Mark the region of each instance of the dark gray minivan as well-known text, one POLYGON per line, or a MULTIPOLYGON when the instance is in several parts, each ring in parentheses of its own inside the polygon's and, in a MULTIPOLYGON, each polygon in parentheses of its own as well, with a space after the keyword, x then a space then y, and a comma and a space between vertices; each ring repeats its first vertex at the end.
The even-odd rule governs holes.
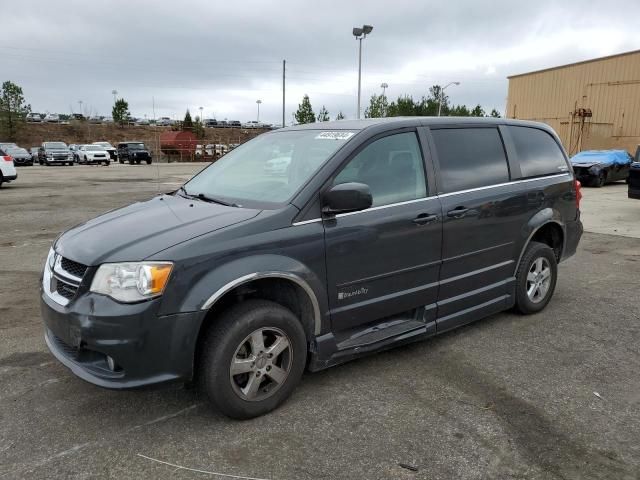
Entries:
POLYGON ((203 170, 178 190, 110 212, 66 231, 56 240, 48 256, 40 286, 46 343, 54 355, 82 379, 107 388, 128 388, 176 380, 198 380, 215 406, 228 416, 250 418, 274 409, 291 394, 306 367, 314 372, 374 351, 434 335, 513 307, 524 315, 542 310, 551 299, 557 281, 557 263, 574 254, 582 233, 579 208, 581 193, 557 136, 544 124, 489 118, 387 118, 300 125, 257 136, 203 170))

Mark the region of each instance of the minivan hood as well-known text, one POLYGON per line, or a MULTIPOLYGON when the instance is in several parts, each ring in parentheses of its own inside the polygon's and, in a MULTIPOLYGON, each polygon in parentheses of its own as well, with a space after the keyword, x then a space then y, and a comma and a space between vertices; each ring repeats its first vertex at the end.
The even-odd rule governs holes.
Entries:
POLYGON ((56 251, 64 257, 91 266, 107 262, 140 261, 160 251, 195 237, 218 230, 255 217, 261 210, 232 207, 171 195, 161 195, 149 200, 137 203, 109 212, 70 229, 61 235, 55 245, 56 251))

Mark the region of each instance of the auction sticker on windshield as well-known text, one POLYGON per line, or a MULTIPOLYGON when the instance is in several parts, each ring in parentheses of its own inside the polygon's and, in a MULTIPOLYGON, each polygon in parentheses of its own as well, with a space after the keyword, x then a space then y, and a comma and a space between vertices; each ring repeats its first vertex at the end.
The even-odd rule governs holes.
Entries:
POLYGON ((328 131, 326 132, 322 132, 315 137, 315 139, 341 140, 346 140, 355 134, 353 132, 335 131, 328 131))

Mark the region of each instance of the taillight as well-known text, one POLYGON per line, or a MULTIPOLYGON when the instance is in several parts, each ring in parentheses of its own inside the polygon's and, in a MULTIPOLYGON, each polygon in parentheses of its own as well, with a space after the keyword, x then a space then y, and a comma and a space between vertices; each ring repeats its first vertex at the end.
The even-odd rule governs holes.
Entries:
POLYGON ((581 184, 579 180, 574 180, 574 185, 576 197, 576 207, 579 211, 580 207, 580 202, 582 198, 581 188, 581 184))
POLYGON ((3 156, 3 159, 8 162, 13 162, 13 158, 10 156, 3 156))

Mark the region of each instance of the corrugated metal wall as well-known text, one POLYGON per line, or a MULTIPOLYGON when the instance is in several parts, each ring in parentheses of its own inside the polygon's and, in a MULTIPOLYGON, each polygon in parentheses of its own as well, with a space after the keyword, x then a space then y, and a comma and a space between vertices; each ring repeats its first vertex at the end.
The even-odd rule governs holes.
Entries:
POLYGON ((549 124, 556 130, 570 154, 581 150, 594 149, 624 148, 633 154, 640 141, 640 50, 623 54, 531 73, 509 77, 509 82, 506 117, 539 121, 549 124), (590 110, 591 116, 584 114, 590 110))

